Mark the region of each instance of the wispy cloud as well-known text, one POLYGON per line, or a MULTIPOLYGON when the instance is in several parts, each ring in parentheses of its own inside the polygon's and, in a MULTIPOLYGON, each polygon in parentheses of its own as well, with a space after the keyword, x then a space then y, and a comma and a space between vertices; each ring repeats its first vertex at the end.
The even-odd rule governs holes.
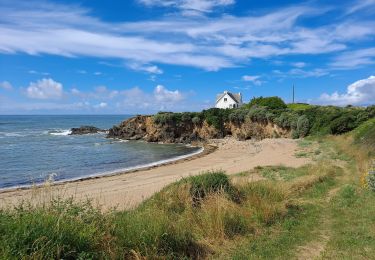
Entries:
MULTIPOLYGON (((320 15, 325 12, 324 8, 318 9, 304 5, 276 10, 257 16, 238 16, 200 17, 196 18, 171 16, 155 20, 133 22, 115 23, 104 22, 92 16, 89 11, 81 7, 52 4, 37 4, 33 2, 32 6, 16 3, 1 6, 0 29, 0 52, 8 54, 25 53, 32 55, 49 54, 70 57, 85 56, 101 58, 117 58, 128 63, 134 63, 151 73, 161 73, 160 68, 153 64, 168 64, 195 67, 207 70, 218 70, 223 68, 240 66, 255 58, 264 59, 294 54, 317 54, 337 52, 346 49, 349 42, 357 42, 374 35, 370 22, 353 21, 339 22, 312 27, 300 24, 300 18, 320 15)), ((192 1, 183 1, 185 7, 207 12, 216 6, 230 5, 232 1, 192 1)), ((165 3, 175 6, 178 1, 150 1, 150 4, 165 3)))
POLYGON ((154 65, 150 65, 134 63, 130 63, 126 65, 133 70, 137 71, 141 71, 152 74, 163 74, 163 70, 158 67, 159 66, 154 65))
POLYGON ((11 83, 7 81, 2 81, 4 82, 0 82, 0 89, 8 90, 12 90, 13 88, 13 87, 11 83))
POLYGON ((138 2, 147 6, 151 7, 155 6, 164 7, 171 7, 182 11, 183 14, 188 15, 196 15, 202 13, 207 13, 212 12, 215 8, 228 6, 233 4, 236 2, 233 0, 138 0, 138 2))
POLYGON ((366 8, 373 7, 375 7, 375 0, 358 0, 353 3, 355 4, 350 5, 347 9, 346 14, 351 14, 357 12, 366 8))
POLYGON ((259 86, 263 83, 260 79, 261 76, 259 75, 252 76, 250 75, 244 75, 243 77, 242 75, 242 80, 247 82, 251 82, 255 85, 259 86))
POLYGON ((304 62, 295 62, 291 64, 292 66, 298 68, 302 68, 306 66, 307 64, 304 62))
POLYGON ((361 49, 357 50, 344 52, 335 57, 333 61, 330 64, 331 67, 335 69, 352 69, 358 67, 375 63, 375 48, 364 48, 366 49, 361 49))

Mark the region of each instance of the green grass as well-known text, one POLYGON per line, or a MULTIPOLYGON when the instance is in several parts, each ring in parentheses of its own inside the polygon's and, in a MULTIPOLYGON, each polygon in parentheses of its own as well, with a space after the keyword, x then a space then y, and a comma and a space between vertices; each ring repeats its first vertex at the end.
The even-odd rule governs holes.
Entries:
POLYGON ((302 111, 312 107, 313 106, 308 104, 302 103, 290 103, 292 104, 287 104, 287 107, 292 110, 297 111, 302 111))
POLYGON ((327 258, 354 259, 373 259, 375 252, 375 231, 374 227, 375 219, 375 192, 368 190, 362 190, 353 185, 345 185, 339 192, 333 201, 331 210, 333 223, 332 226, 332 237, 327 246, 327 251, 322 255, 327 258))
POLYGON ((256 168, 260 174, 264 177, 268 179, 274 180, 278 180, 289 181, 298 177, 300 177, 308 174, 309 168, 309 166, 299 167, 301 168, 295 168, 280 166, 271 166, 267 167, 258 167, 256 168))

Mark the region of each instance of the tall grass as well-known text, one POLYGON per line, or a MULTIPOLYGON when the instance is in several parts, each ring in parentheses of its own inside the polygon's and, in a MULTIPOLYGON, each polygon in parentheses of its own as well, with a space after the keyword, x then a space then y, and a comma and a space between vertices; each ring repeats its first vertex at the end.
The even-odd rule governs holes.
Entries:
POLYGON ((46 259, 58 258, 69 259, 126 258, 138 258, 142 257, 157 258, 203 258, 220 250, 223 245, 240 237, 259 234, 266 228, 285 218, 292 207, 291 199, 295 195, 289 191, 295 189, 303 191, 302 186, 310 187, 314 182, 318 183, 320 178, 307 181, 296 181, 306 176, 298 177, 292 186, 270 180, 255 182, 239 182, 234 185, 225 173, 218 171, 184 179, 165 188, 134 210, 118 212, 104 212, 92 206, 90 202, 76 203, 71 200, 65 201, 57 200, 39 207, 24 204, 19 207, 0 211, 0 258, 9 259, 31 258, 46 259))

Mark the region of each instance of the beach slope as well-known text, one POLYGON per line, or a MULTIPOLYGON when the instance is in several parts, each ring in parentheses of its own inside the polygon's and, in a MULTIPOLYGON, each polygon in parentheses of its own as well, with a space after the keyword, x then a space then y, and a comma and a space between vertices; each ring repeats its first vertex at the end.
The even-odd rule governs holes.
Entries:
POLYGON ((55 185, 47 185, 43 187, 27 189, 18 189, 3 191, 0 192, 0 207, 15 205, 25 200, 34 203, 42 203, 58 197, 65 198, 73 197, 76 200, 84 200, 89 199, 106 209, 115 207, 119 209, 128 209, 134 207, 160 190, 167 185, 185 177, 199 174, 206 171, 215 170, 224 170, 228 175, 250 170, 257 166, 263 166, 282 165, 290 167, 298 167, 310 162, 308 158, 296 158, 295 153, 297 149, 297 141, 290 139, 265 139, 261 141, 238 141, 232 138, 210 140, 210 145, 217 146, 217 149, 211 153, 188 160, 183 160, 165 165, 116 175, 83 180, 55 185))

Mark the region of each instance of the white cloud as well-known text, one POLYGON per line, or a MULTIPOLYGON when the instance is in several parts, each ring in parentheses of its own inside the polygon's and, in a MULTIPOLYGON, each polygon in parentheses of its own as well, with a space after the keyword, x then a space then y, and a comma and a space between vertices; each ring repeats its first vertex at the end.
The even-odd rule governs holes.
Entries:
POLYGON ((375 76, 370 76, 369 78, 356 81, 347 87, 347 91, 341 94, 337 92, 331 94, 323 93, 321 96, 319 101, 323 103, 338 105, 346 105, 350 104, 355 105, 368 105, 375 104, 375 76))
POLYGON ((287 73, 291 76, 302 78, 313 77, 320 77, 328 75, 330 73, 326 70, 324 69, 317 68, 310 70, 304 70, 299 68, 295 68, 293 69, 292 69, 287 73))
POLYGON ((4 82, 0 82, 0 90, 1 88, 7 90, 12 90, 13 88, 13 87, 10 82, 6 81, 2 81, 4 82))
POLYGON ((93 99, 98 100, 103 100, 101 99, 109 100, 114 98, 119 95, 120 92, 117 90, 111 90, 107 88, 108 87, 101 85, 103 86, 99 86, 95 87, 93 91, 80 91, 80 90, 76 88, 71 88, 70 93, 74 96, 79 97, 86 100, 89 100, 93 99))
POLYGON ((94 72, 94 75, 98 76, 102 75, 102 72, 94 72))
POLYGON ((364 10, 362 9, 367 8, 374 7, 375 5, 375 0, 357 0, 355 3, 348 8, 346 14, 351 14, 359 11, 360 10, 364 10))
MULTIPOLYGON (((33 2, 32 8, 27 4, 10 1, 0 7, 0 52, 5 54, 26 53, 31 55, 46 54, 75 57, 118 58, 126 63, 147 64, 169 64, 194 67, 212 71, 242 65, 255 58, 264 59, 294 54, 319 54, 335 52, 344 49, 352 42, 357 43, 366 40, 375 35, 374 22, 370 21, 366 22, 353 20, 325 24, 315 28, 299 22, 304 17, 317 17, 327 11, 323 8, 314 8, 306 5, 280 9, 261 14, 237 17, 228 15, 212 17, 189 17, 167 16, 160 19, 132 22, 104 22, 94 17, 83 7, 54 4, 37 4, 33 2)), ((226 0, 182 1, 185 9, 208 11, 215 7, 230 5, 233 1, 226 0)), ((161 73, 160 69, 153 65, 146 65, 145 70, 151 73, 161 73)), ((173 6, 178 0, 168 0, 164 1, 148 1, 151 3, 162 3, 173 6)))
POLYGON ((105 102, 103 102, 99 103, 96 107, 97 108, 105 108, 109 105, 105 102))
POLYGON ((163 86, 158 84, 154 90, 154 94, 155 98, 158 102, 170 102, 174 103, 182 100, 183 98, 182 94, 177 90, 173 91, 167 89, 163 86))
POLYGON ((342 53, 335 58, 333 62, 330 63, 330 66, 335 69, 350 69, 363 66, 365 65, 374 64, 375 62, 375 48, 364 48, 366 49, 361 49, 353 51, 350 51, 342 53))
POLYGON ((191 14, 195 15, 195 14, 211 12, 218 7, 223 7, 231 5, 236 2, 233 0, 139 0, 137 1, 147 6, 152 6, 171 7, 182 10, 184 14, 191 14))
POLYGON ((44 78, 35 82, 31 82, 29 86, 27 87, 26 92, 26 93, 29 98, 40 99, 58 99, 62 97, 63 95, 63 87, 61 83, 57 82, 50 78, 44 78))
POLYGON ((306 66, 307 64, 304 62, 295 62, 291 64, 293 66, 298 68, 302 68, 306 66))
POLYGON ((153 65, 144 65, 136 63, 131 63, 127 66, 133 70, 138 71, 143 71, 147 73, 154 74, 163 74, 163 70, 158 67, 159 66, 153 65))
POLYGON ((47 72, 41 72, 33 70, 29 70, 28 73, 31 74, 37 74, 47 76, 51 74, 47 72))
POLYGON ((256 75, 257 76, 244 75, 242 78, 243 81, 251 82, 255 85, 260 86, 263 82, 260 80, 258 79, 262 76, 256 75))

